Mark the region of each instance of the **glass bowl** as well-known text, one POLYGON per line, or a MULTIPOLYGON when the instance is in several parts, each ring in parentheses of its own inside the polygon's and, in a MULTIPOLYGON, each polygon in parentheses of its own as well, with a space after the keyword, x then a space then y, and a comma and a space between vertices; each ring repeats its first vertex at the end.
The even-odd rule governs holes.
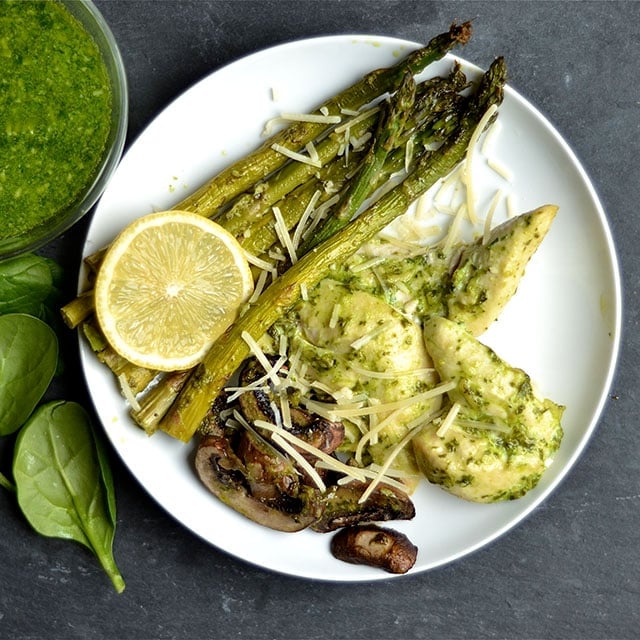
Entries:
POLYGON ((101 14, 90 0, 58 0, 71 13, 93 39, 103 59, 110 83, 112 104, 109 131, 102 157, 80 193, 71 204, 53 214, 50 219, 19 235, 0 239, 0 260, 19 254, 38 249, 63 233, 82 218, 93 206, 101 195, 121 158, 127 133, 128 117, 128 93, 125 69, 116 41, 109 27, 101 14))

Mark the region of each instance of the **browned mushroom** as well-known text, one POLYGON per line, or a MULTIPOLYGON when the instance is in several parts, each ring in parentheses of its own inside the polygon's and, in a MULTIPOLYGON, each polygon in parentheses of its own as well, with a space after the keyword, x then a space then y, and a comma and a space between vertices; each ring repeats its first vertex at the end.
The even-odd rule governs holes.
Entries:
POLYGON ((323 507, 322 516, 311 526, 314 530, 322 532, 330 532, 340 528, 364 522, 376 522, 392 520, 405 520, 412 519, 415 515, 415 507, 407 494, 401 491, 385 485, 380 485, 375 489, 364 503, 359 503, 359 499, 367 488, 366 484, 357 481, 353 481, 347 484, 330 486, 322 497, 323 507))
POLYGON ((332 554, 338 559, 353 564, 362 564, 383 569, 388 572, 396 574, 404 574, 414 566, 417 556, 417 549, 404 534, 389 528, 383 528, 373 524, 343 528, 332 537, 330 546, 332 554))
POLYGON ((224 503, 255 522, 276 530, 290 532, 302 530, 317 520, 321 512, 318 490, 299 482, 299 475, 294 465, 267 443, 258 441, 259 436, 249 431, 232 434, 227 430, 222 433, 204 436, 198 446, 195 458, 196 471, 206 487, 224 503))
MULTIPOLYGON (((340 445, 344 439, 345 432, 342 423, 331 421, 311 413, 300 407, 290 403, 290 414, 292 424, 290 430, 293 435, 327 454, 333 453, 340 445)), ((245 418, 251 423, 257 420, 263 420, 269 422, 276 422, 273 407, 276 397, 269 388, 269 384, 265 383, 266 389, 258 389, 244 393, 239 397, 238 402, 241 411, 245 418)), ((254 358, 249 358, 245 364, 240 375, 240 385, 249 386, 264 376, 265 371, 261 364, 254 358)), ((307 458, 306 452, 300 451, 307 458)))

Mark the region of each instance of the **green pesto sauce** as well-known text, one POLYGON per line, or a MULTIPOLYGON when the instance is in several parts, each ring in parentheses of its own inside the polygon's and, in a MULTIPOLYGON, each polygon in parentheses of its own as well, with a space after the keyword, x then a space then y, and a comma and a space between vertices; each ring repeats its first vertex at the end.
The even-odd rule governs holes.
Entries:
POLYGON ((75 202, 92 180, 105 152, 110 127, 112 104, 110 84, 105 64, 95 43, 79 22, 59 3, 51 1, 28 1, 1 0, 0 5, 0 164, 0 239, 24 235, 40 225, 53 221, 75 202))

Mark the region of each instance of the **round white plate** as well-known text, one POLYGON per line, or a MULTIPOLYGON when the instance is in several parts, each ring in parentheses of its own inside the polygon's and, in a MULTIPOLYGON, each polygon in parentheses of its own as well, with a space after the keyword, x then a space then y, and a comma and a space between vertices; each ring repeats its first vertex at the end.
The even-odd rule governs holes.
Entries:
MULTIPOLYGON (((544 394, 567 407, 563 420, 565 435, 559 454, 537 488, 518 501, 489 505, 467 503, 423 482, 414 497, 417 515, 412 522, 392 523, 420 547, 413 573, 430 569, 464 556, 500 536, 523 519, 552 492, 576 461, 596 426, 611 383, 620 340, 621 300, 619 272, 607 220, 593 188, 572 151, 542 115, 516 92, 507 88, 496 134, 491 140, 491 154, 513 174, 509 182, 488 169, 484 162, 476 162, 479 209, 486 206, 497 187, 512 195, 512 203, 519 213, 549 202, 560 206, 554 225, 531 263, 517 293, 500 318, 482 338, 506 360, 530 373, 544 394)), ((206 77, 167 107, 148 127, 127 152, 95 211, 84 249, 85 256, 106 245, 130 220, 152 211, 171 208, 223 167, 256 147, 266 120, 284 111, 308 112, 373 68, 392 65, 419 44, 385 37, 343 35, 293 42, 248 56, 206 77)), ((278 572, 309 578, 342 581, 375 580, 391 577, 380 570, 342 563, 329 554, 329 536, 308 531, 292 534, 275 532, 252 523, 217 501, 198 480, 192 466, 193 448, 160 433, 150 438, 133 425, 111 372, 98 363, 83 341, 80 353, 90 392, 106 434, 129 469, 151 496, 177 520, 216 547, 247 561, 278 572)), ((451 58, 429 67, 428 74, 445 73, 452 64, 451 58)), ((506 214, 504 203, 496 213, 496 222, 506 214)), ((466 64, 472 74, 478 70, 466 64)))

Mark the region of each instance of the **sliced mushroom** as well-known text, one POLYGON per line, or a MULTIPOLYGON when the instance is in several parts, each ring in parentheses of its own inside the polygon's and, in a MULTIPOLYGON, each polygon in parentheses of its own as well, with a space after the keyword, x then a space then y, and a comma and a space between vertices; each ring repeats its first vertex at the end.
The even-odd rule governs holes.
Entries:
POLYGON ((392 520, 405 520, 412 519, 415 515, 415 508, 409 496, 401 491, 385 485, 378 486, 364 503, 359 503, 360 498, 368 485, 357 481, 353 481, 345 485, 336 485, 329 488, 322 498, 324 508, 321 517, 311 526, 314 530, 322 532, 330 532, 340 528, 365 522, 376 522, 392 520))
POLYGON ((381 568, 388 572, 396 574, 404 574, 414 566, 417 556, 417 549, 404 534, 389 528, 383 528, 373 524, 345 527, 335 534, 330 543, 331 552, 337 559, 354 564, 361 564, 381 568))
MULTIPOLYGON (((328 454, 333 453, 343 441, 345 432, 342 423, 331 421, 311 413, 298 406, 290 405, 290 414, 292 424, 290 430, 292 434, 316 448, 328 454)), ((269 422, 276 422, 272 406, 276 401, 276 396, 269 390, 257 389, 250 392, 243 393, 238 400, 241 412, 250 423, 260 419, 269 422)), ((265 370, 255 358, 251 358, 246 362, 240 375, 240 386, 249 386, 264 376, 265 370)), ((300 452, 307 457, 305 452, 300 452)))
POLYGON ((290 532, 302 530, 319 518, 321 507, 316 490, 299 482, 299 476, 294 465, 266 442, 261 442, 256 435, 249 431, 232 434, 227 430, 222 433, 208 435, 202 438, 197 450, 195 460, 196 471, 207 488, 223 502, 251 520, 275 530, 290 532))

